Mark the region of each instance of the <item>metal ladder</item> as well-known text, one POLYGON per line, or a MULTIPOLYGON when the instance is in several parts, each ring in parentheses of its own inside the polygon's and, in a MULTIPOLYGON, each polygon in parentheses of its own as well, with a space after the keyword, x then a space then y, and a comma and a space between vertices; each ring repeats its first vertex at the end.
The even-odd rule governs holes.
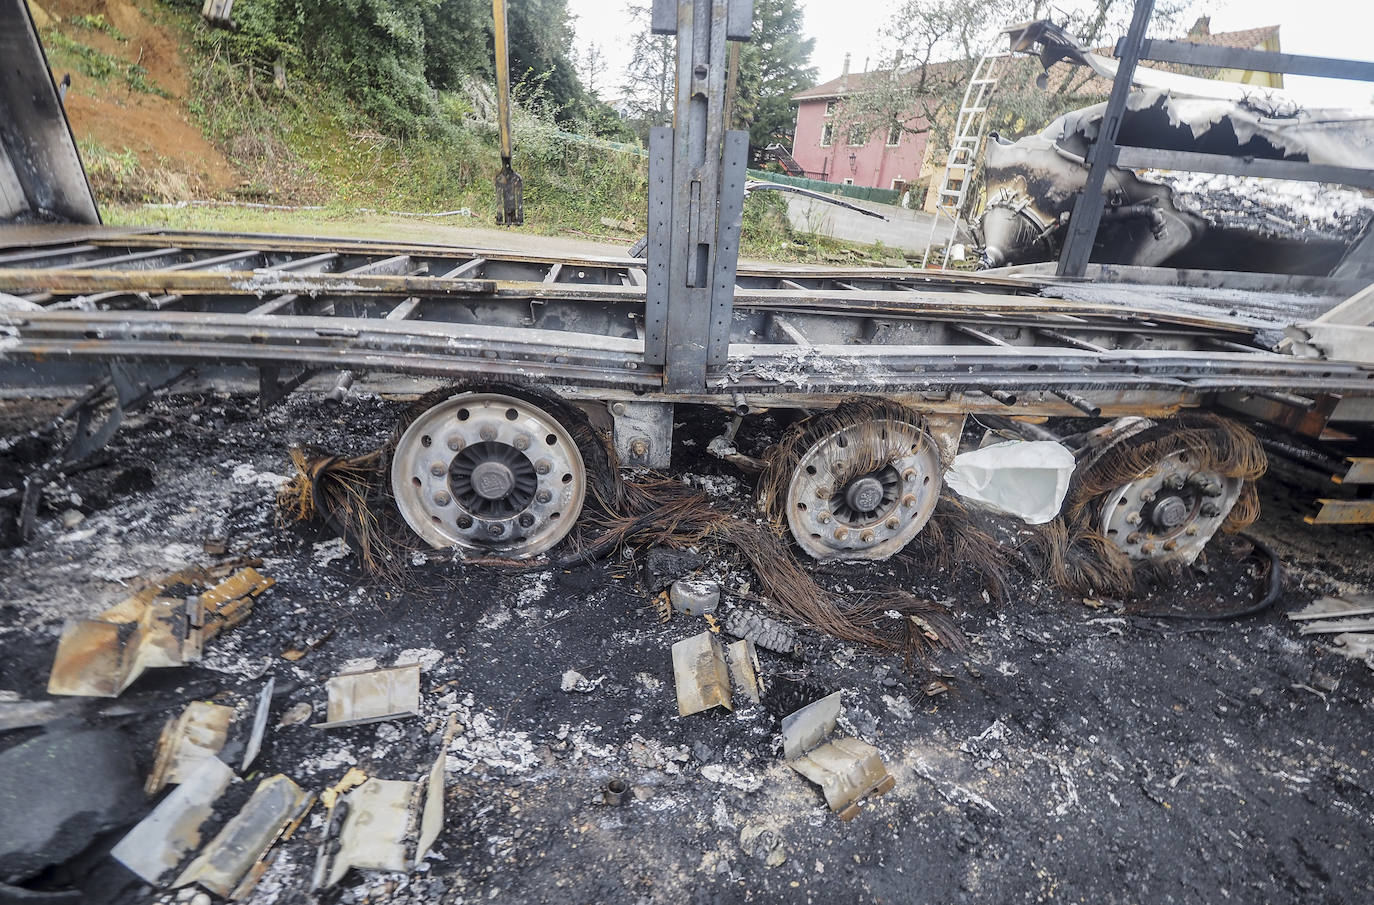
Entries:
POLYGON ((947 218, 950 224, 950 233, 944 245, 940 269, 948 270, 948 256, 956 235, 988 125, 988 114, 991 98, 998 82, 1003 63, 1008 57, 1007 52, 986 52, 976 63, 961 103, 942 179, 938 187, 937 204, 921 266, 924 270, 929 264, 938 226, 947 218))

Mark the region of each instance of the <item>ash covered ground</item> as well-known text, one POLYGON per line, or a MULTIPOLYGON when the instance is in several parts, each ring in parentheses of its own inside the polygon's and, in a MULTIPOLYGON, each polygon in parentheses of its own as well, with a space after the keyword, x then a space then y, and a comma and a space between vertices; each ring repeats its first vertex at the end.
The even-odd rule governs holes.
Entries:
MULTIPOLYGON (((1295 511, 1311 492, 1270 476, 1260 487, 1265 513, 1254 529, 1284 559, 1284 595, 1269 613, 1239 622, 1178 622, 1133 615, 1131 607, 1070 597, 1017 573, 1004 600, 985 597, 974 574, 941 574, 918 563, 836 566, 816 571, 835 590, 893 583, 949 605, 972 643, 964 655, 941 654, 932 674, 804 630, 801 661, 760 650, 764 678, 787 675, 845 693, 841 731, 876 744, 898 784, 846 825, 829 812, 819 790, 782 763, 775 716, 762 706, 677 717, 670 644, 706 628, 703 620, 679 615, 659 625, 634 562, 620 557, 568 571, 499 571, 426 556, 399 585, 366 577, 354 554, 322 528, 280 525, 273 500, 294 442, 359 453, 383 439, 404 402, 363 396, 332 409, 306 393, 261 416, 244 397, 184 393, 159 400, 129 422, 94 468, 53 485, 32 542, 0 553, 0 700, 40 701, 64 618, 91 616, 122 599, 132 581, 215 560, 203 541, 226 538, 230 555, 256 555, 277 585, 258 600, 249 621, 211 642, 199 667, 150 671, 116 700, 87 700, 46 732, 109 727, 130 742, 141 782, 164 719, 191 699, 248 705, 271 675, 277 685, 258 775, 282 772, 314 791, 335 783, 352 765, 383 779, 418 779, 438 754, 449 715, 459 724, 446 756, 446 825, 431 854, 413 874, 351 873, 335 890, 306 892, 324 817, 318 805, 258 886, 250 902, 1030 902, 1368 902, 1374 894, 1374 774, 1370 717, 1374 672, 1299 634, 1283 614, 1322 593, 1370 591, 1374 531, 1303 526, 1295 511), (321 731, 325 679, 360 658, 423 664, 421 717, 345 729, 321 731), (620 807, 602 804, 600 788, 621 776, 634 792, 620 807), (588 678, 589 690, 564 692, 561 677, 572 668, 588 678), (293 663, 282 652, 328 634, 324 643, 293 663), (304 723, 278 724, 305 703, 315 715, 304 723), (926 694, 936 677, 949 691, 926 694)), ((75 882, 91 902, 174 902, 176 892, 151 889, 102 853, 124 833, 106 832, 86 854, 29 882, 52 888, 75 882)), ((685 439, 675 469, 729 505, 747 496, 749 483, 703 453, 724 415, 680 408, 685 439)), ((1211 550, 1212 575, 1192 575, 1151 604, 1227 608, 1252 592, 1231 546, 1211 550)), ((58 403, 0 403, 0 435, 14 437, 50 418, 58 403)), ((738 554, 709 551, 705 571, 723 582, 728 608, 751 577, 738 554)), ((0 755, 46 731, 31 728, 0 733, 0 755)), ((42 451, 20 443, 3 450, 7 470, 42 451)), ((148 799, 126 815, 132 825, 153 805, 148 799)))

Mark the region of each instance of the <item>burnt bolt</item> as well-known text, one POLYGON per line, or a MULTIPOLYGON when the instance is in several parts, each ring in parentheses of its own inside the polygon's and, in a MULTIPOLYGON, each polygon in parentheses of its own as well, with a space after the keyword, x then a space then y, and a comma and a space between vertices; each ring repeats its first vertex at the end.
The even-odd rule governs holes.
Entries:
POLYGON ((1205 502, 1200 508, 1200 513, 1203 517, 1212 518, 1219 516, 1221 513, 1220 507, 1216 504, 1212 502, 1205 502))

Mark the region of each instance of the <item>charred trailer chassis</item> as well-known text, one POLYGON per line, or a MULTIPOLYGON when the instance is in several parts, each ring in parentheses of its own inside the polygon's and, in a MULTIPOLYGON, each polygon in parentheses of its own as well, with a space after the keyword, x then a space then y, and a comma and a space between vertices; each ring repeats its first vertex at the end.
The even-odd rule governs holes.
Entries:
MULTIPOLYGON (((83 456, 113 434, 124 411, 175 381, 255 378, 265 405, 315 378, 333 395, 378 375, 412 375, 462 385, 405 426, 391 451, 390 490, 409 527, 433 545, 528 559, 548 552, 571 530, 591 482, 574 408, 608 427, 616 454, 625 465, 665 469, 671 461, 674 404, 718 406, 728 421, 778 407, 812 415, 793 433, 786 460, 752 463, 730 449, 731 427, 712 451, 747 467, 771 467, 769 505, 807 553, 821 559, 879 559, 900 550, 926 524, 968 415, 1006 415, 1025 421, 1089 417, 1111 429, 1079 434, 1075 448, 1087 463, 1152 427, 1142 421, 1256 397, 1302 410, 1305 396, 1329 401, 1326 417, 1368 419, 1374 369, 1355 363, 1316 361, 1272 352, 1243 323, 1168 310, 1048 298, 1037 281, 900 270, 737 266, 746 138, 722 129, 727 40, 747 37, 751 4, 737 0, 659 1, 653 27, 678 34, 678 120, 651 136, 648 260, 531 255, 418 244, 41 225, 0 229, 0 380, 13 387, 96 385, 74 408, 80 427, 68 458, 83 456)), ((1095 525, 1133 557, 1188 561, 1223 522, 1242 491, 1214 462, 1189 462, 1163 444, 1158 459, 1123 477, 1095 525)))

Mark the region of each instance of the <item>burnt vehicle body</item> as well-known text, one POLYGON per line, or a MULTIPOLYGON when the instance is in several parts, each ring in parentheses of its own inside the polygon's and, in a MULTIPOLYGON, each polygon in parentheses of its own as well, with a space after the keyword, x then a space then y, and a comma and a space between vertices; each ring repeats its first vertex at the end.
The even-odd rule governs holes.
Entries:
MULTIPOLYGON (((1200 183, 1181 172, 1131 166, 1131 150, 1138 149, 1241 159, 1252 167, 1261 161, 1300 162, 1330 168, 1333 182, 1355 169, 1368 169, 1374 162, 1374 110, 1306 109, 1281 92, 1138 67, 1120 126, 1118 165, 1111 167, 1103 190, 1104 214, 1091 259, 1097 263, 1317 275, 1330 274, 1368 224, 1374 206, 1359 192, 1328 184, 1312 184, 1300 193, 1273 190, 1274 183, 1241 176, 1219 176, 1200 183)), ((1087 154, 1098 137, 1108 105, 1104 103, 1063 114, 1038 133, 1013 142, 991 134, 985 150, 986 205, 976 227, 983 268, 1056 260, 1075 200, 1088 175, 1087 154)), ((1115 76, 1116 62, 1088 52, 1049 23, 1034 23, 1013 34, 1013 49, 1041 47, 1041 62, 1047 66, 1064 59, 1087 66, 1103 77, 1115 76)))

